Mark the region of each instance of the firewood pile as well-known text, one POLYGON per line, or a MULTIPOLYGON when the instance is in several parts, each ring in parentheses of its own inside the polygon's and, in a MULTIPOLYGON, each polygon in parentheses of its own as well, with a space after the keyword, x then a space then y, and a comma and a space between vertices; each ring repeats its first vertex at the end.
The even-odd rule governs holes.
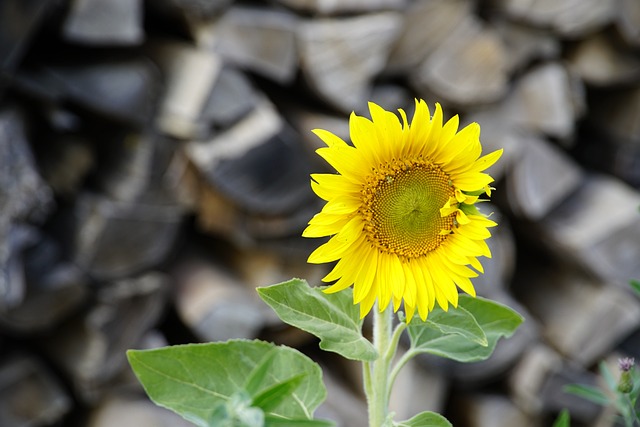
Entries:
POLYGON ((399 377, 392 404, 400 420, 424 409, 442 412, 459 427, 548 426, 561 408, 569 409, 576 426, 614 426, 610 412, 562 391, 566 383, 598 384, 597 363, 627 355, 640 360, 640 301, 629 291, 629 279, 640 279, 640 6, 639 0, 272 0, 268 2, 220 0, 5 0, 0 3, 0 421, 2 427, 77 426, 104 427, 187 426, 183 420, 149 402, 127 366, 124 350, 182 343, 256 337, 297 347, 321 361, 329 397, 319 413, 345 427, 367 426, 358 366, 318 351, 312 337, 283 325, 257 297, 254 288, 299 276, 318 284, 328 267, 307 265, 306 257, 319 243, 299 236, 321 204, 309 187, 309 173, 329 171, 313 151, 322 144, 309 130, 322 127, 348 139, 348 113, 365 114, 368 99, 388 109, 404 108, 411 114, 415 97, 443 104, 446 113, 459 114, 463 123, 480 122, 485 151, 504 148, 503 160, 490 171, 497 181, 491 209, 500 224, 489 242, 494 258, 484 261, 486 274, 474 281, 479 294, 504 302, 521 312, 527 320, 512 339, 500 342, 494 357, 486 362, 464 365, 424 356, 399 377))

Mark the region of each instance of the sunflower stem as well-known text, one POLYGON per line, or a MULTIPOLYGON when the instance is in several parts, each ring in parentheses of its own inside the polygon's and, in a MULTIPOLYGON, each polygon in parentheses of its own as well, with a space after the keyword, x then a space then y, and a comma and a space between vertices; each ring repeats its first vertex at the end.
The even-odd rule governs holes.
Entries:
POLYGON ((389 346, 396 340, 392 340, 392 312, 390 307, 381 312, 377 307, 372 311, 374 312, 373 325, 373 344, 379 354, 378 359, 370 364, 370 383, 368 388, 365 382, 365 391, 367 397, 370 427, 380 427, 384 425, 389 413, 388 403, 389 399, 388 387, 389 381, 389 371, 391 359, 394 353, 389 346))
POLYGON ((389 375, 389 390, 388 392, 390 396, 393 385, 400 371, 411 359, 418 354, 410 350, 408 350, 403 354, 402 354, 394 366, 389 375))

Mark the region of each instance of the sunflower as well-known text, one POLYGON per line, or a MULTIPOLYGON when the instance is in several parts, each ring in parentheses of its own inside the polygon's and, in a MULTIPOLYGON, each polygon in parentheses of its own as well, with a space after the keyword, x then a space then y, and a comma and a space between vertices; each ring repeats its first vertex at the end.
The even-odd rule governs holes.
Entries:
POLYGON ((475 205, 482 194, 490 195, 492 177, 483 172, 500 158, 502 149, 481 157, 480 126, 474 122, 458 132, 459 118, 455 116, 443 125, 443 111, 437 103, 432 117, 425 101, 416 100, 415 113, 409 125, 405 111, 399 110, 401 118, 373 103, 368 103, 372 120, 351 113, 349 124, 353 146, 328 131, 318 129, 313 131, 327 146, 316 151, 336 170, 338 174, 311 174, 311 185, 314 192, 328 203, 312 218, 303 233, 304 237, 332 237, 309 256, 309 263, 338 262, 322 281, 334 283, 325 292, 334 293, 354 285, 353 302, 360 305, 360 316, 365 317, 377 300, 380 311, 385 310, 392 300, 395 312, 403 302, 407 321, 411 320, 417 307, 420 318, 424 321, 436 303, 445 310, 458 304, 458 288, 475 297, 475 289, 469 279, 484 271, 477 257, 492 257, 485 240, 490 237, 489 229, 497 224, 478 211, 475 205))

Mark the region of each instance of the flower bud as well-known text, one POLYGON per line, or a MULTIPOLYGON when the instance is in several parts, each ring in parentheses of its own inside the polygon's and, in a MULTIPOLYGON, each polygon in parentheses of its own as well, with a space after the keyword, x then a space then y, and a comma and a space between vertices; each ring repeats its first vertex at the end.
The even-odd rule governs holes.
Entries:
POLYGON ((635 363, 634 358, 626 358, 626 357, 618 360, 621 373, 617 388, 619 392, 627 394, 631 392, 633 388, 633 379, 631 373, 635 363))

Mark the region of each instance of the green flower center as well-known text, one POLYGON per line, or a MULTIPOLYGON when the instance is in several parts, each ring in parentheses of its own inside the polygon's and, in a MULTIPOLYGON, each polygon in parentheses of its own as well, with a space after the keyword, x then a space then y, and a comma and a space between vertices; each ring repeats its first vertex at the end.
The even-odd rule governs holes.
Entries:
POLYGON ((362 212, 365 219, 365 231, 370 242, 386 252, 409 258, 422 256, 438 247, 447 237, 443 230, 450 231, 454 224, 454 215, 442 217, 439 211, 454 194, 454 189, 450 184, 449 177, 438 166, 422 161, 402 162, 396 161, 376 171, 367 182, 363 191, 363 207, 362 212))

